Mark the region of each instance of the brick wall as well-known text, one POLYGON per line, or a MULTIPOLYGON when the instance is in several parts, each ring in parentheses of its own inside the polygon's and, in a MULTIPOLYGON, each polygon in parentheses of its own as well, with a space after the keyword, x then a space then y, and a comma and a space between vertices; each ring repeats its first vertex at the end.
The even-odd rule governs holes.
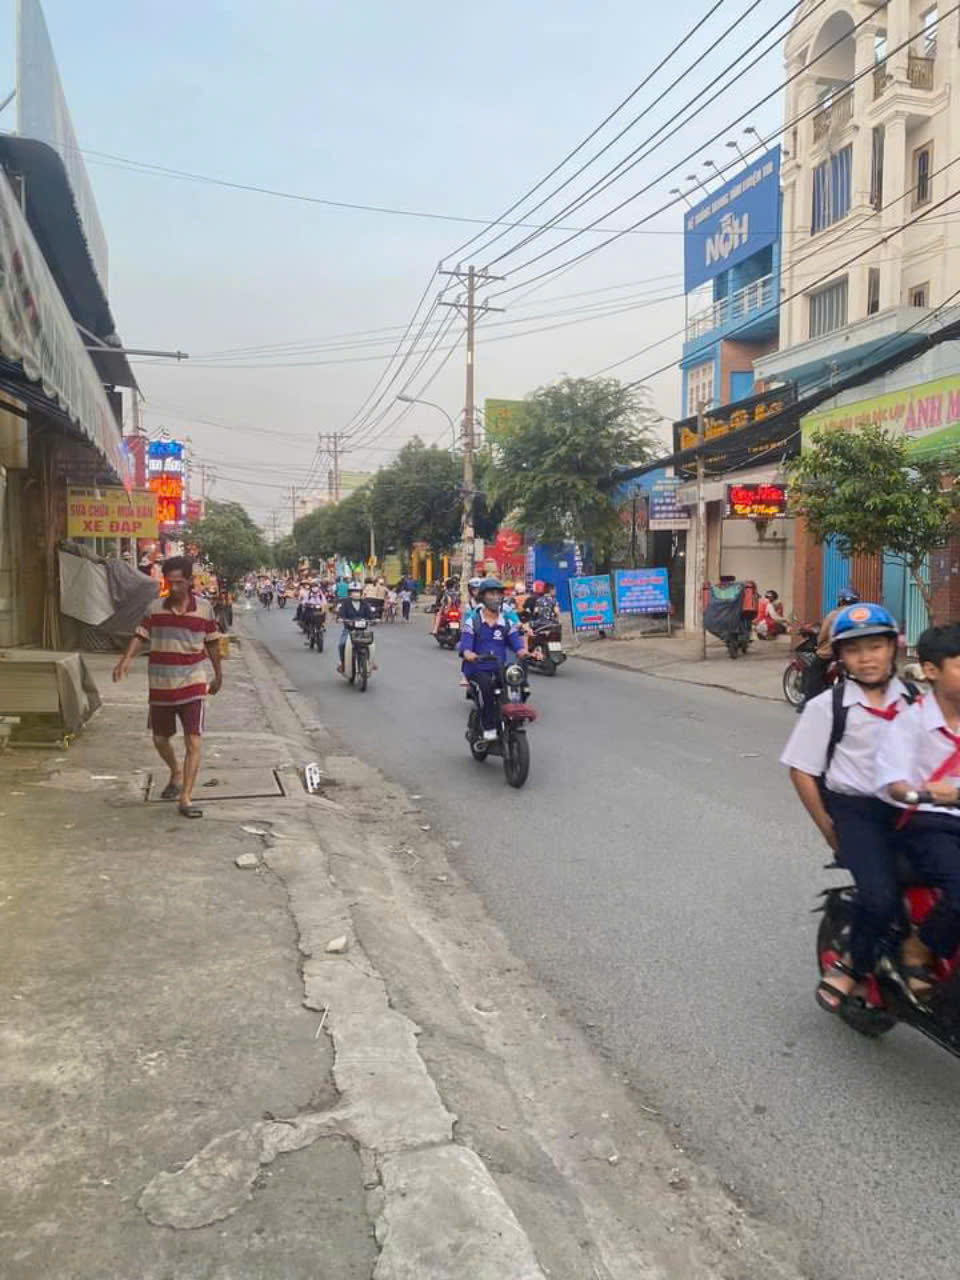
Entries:
POLYGON ((793 613, 799 622, 813 622, 819 619, 821 614, 822 572, 822 547, 812 539, 801 516, 795 519, 794 532, 793 613))
POLYGON ((946 546, 930 554, 930 580, 932 599, 932 622, 938 624, 960 620, 960 533, 957 533, 946 546))

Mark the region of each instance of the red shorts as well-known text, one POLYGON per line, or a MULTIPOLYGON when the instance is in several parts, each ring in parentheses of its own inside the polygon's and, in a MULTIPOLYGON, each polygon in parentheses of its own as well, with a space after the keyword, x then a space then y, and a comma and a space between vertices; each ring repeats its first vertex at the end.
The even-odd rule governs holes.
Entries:
POLYGON ((150 704, 147 724, 154 736, 168 738, 175 736, 177 731, 177 719, 179 719, 185 735, 202 736, 205 722, 205 698, 198 698, 176 705, 150 704))

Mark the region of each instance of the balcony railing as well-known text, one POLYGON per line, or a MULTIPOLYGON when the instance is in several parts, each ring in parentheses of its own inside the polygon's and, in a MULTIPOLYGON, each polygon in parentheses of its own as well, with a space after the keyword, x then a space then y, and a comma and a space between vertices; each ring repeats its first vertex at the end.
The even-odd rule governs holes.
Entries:
POLYGON ((850 121, 853 116, 853 91, 851 90, 834 100, 827 106, 813 116, 813 130, 814 142, 818 142, 825 138, 833 128, 839 128, 850 121))
MULTIPOLYGON (((907 79, 913 89, 924 91, 933 91, 934 85, 935 57, 908 54, 907 79)), ((893 76, 888 73, 885 64, 881 64, 873 72, 873 99, 878 100, 893 81, 893 76)), ((817 115, 814 119, 815 140, 819 140, 829 128, 829 120, 822 134, 817 135, 817 115)))
POLYGON ((686 330, 686 341, 694 341, 730 324, 747 319, 751 314, 772 306, 774 299, 774 277, 772 274, 761 278, 744 287, 728 297, 719 301, 688 319, 686 330))

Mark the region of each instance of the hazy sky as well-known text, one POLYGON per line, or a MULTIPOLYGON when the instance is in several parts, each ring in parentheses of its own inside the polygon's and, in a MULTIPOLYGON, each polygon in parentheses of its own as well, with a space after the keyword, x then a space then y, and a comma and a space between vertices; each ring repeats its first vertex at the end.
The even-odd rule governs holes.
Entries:
MULTIPOLYGON (((89 151, 312 197, 487 219, 496 218, 576 146, 707 12, 717 0, 593 0, 487 0, 483 5, 387 0, 83 0, 44 0, 44 8, 80 145, 89 151)), ((149 429, 164 423, 219 469, 214 496, 238 498, 265 524, 276 507, 289 525, 289 484, 308 475, 318 433, 346 428, 377 381, 437 263, 483 226, 341 209, 156 175, 87 153, 86 160, 110 247, 110 303, 127 345, 184 349, 195 358, 177 367, 138 364, 149 429), (203 356, 243 348, 216 363, 203 356)), ((683 317, 681 213, 676 207, 555 278, 509 292, 479 338, 477 396, 518 397, 564 373, 588 375, 676 332, 683 317), (583 322, 586 306, 617 306, 621 313, 583 322), (528 329, 564 324, 550 332, 516 337, 528 329)), ((640 111, 651 109, 620 141, 531 218, 551 217, 680 109, 705 97, 702 87, 790 7, 723 0, 709 22, 587 147, 514 216, 565 179, 640 111), (664 93, 674 76, 692 64, 680 87, 664 93)), ((602 195, 561 221, 579 229, 650 183, 651 189, 601 224, 622 228, 671 199, 668 192, 708 159, 728 163, 727 137, 747 138, 725 127, 783 80, 779 45, 729 91, 602 195), (696 146, 702 154, 667 175, 696 146)), ((358 417, 349 469, 374 469, 414 432, 443 444, 450 430, 436 410, 397 406, 380 422, 358 417)), ((509 288, 603 239, 591 233, 529 267, 521 264, 571 233, 553 231, 494 266, 509 288)), ((464 400, 462 347, 423 393, 457 417, 464 400)), ((640 378, 679 358, 678 336, 616 368, 617 377, 640 378)), ((1 0, 0 99, 13 82, 14 2, 1 0)), ((654 403, 669 418, 679 409, 679 373, 675 370, 649 379, 654 403)), ((768 137, 780 123, 780 95, 748 117, 768 137)), ((482 266, 531 232, 513 230, 475 259, 482 266)), ((441 363, 441 349, 409 385, 417 392, 441 363)), ((413 360, 377 410, 378 417, 416 366, 413 360)), ((0 126, 14 128, 14 110, 8 107, 0 126)))

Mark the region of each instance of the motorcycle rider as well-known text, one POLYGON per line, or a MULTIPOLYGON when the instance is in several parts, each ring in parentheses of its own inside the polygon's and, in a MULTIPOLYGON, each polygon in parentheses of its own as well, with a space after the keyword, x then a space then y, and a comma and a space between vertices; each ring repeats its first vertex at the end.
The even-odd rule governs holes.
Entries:
POLYGON ((826 615, 821 624, 814 660, 808 666, 804 683, 804 704, 820 694, 826 687, 826 674, 833 659, 832 637, 832 627, 842 609, 860 602, 860 594, 851 586, 844 586, 838 594, 837 605, 826 615))
POLYGON ((849 952, 836 967, 825 973, 816 990, 816 1001, 826 1012, 837 1013, 874 967, 878 944, 902 912, 893 840, 896 811, 877 796, 876 755, 894 720, 919 697, 917 687, 903 683, 895 674, 898 633, 896 621, 881 604, 860 603, 837 612, 831 630, 832 652, 844 668, 845 679, 807 703, 780 757, 803 805, 842 866, 851 872, 857 887, 857 912, 851 931, 849 952))
MULTIPOLYGON (((376 610, 371 601, 363 598, 363 585, 356 581, 350 581, 347 598, 341 601, 338 608, 338 616, 343 624, 338 644, 339 662, 337 670, 340 675, 345 674, 345 650, 348 633, 346 622, 364 619, 371 622, 375 620, 376 610)), ((372 669, 376 669, 376 664, 372 663, 372 669)))
POLYGON ((506 664, 509 652, 522 659, 528 656, 525 637, 518 627, 508 622, 502 611, 504 587, 497 579, 487 578, 479 581, 475 592, 479 607, 470 611, 464 619, 459 651, 463 661, 462 670, 469 683, 477 689, 483 736, 486 741, 495 741, 498 735, 496 698, 494 692, 498 666, 506 664), (495 659, 481 660, 480 655, 495 655, 495 659))
POLYGON ((326 610, 327 601, 319 583, 315 579, 309 586, 302 608, 302 619, 304 632, 309 635, 311 623, 314 617, 319 613, 322 621, 326 610))

